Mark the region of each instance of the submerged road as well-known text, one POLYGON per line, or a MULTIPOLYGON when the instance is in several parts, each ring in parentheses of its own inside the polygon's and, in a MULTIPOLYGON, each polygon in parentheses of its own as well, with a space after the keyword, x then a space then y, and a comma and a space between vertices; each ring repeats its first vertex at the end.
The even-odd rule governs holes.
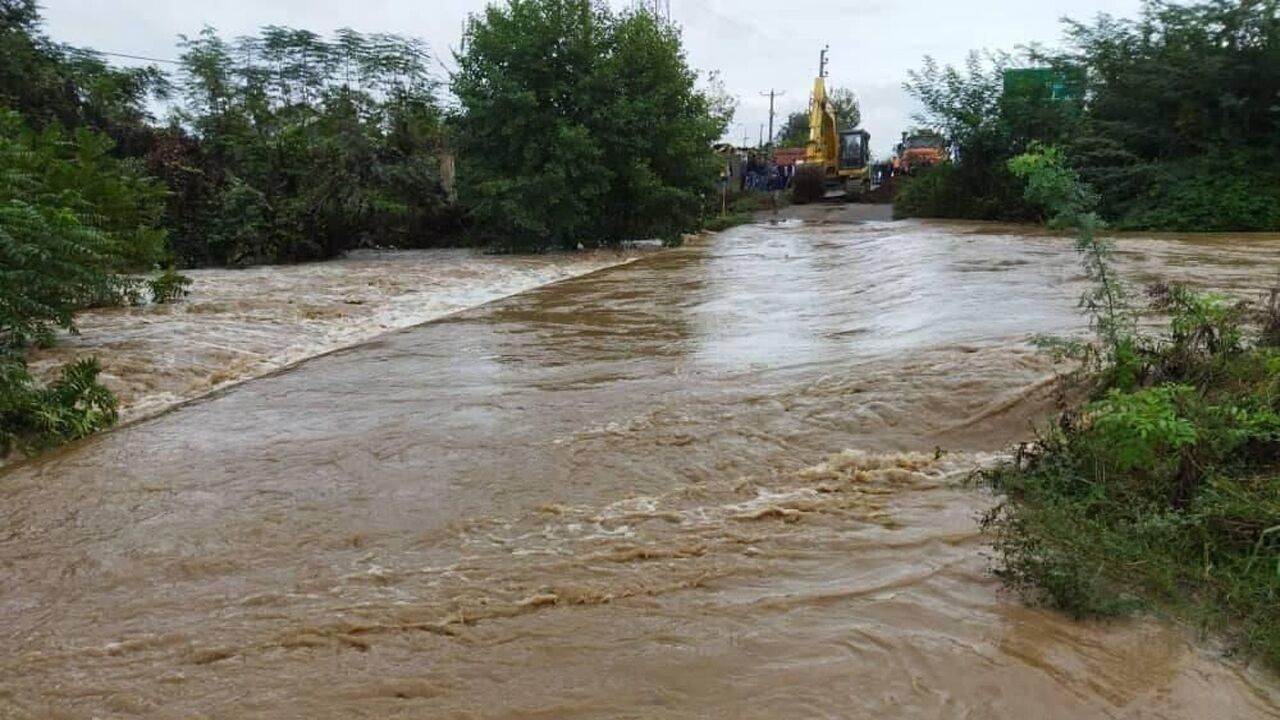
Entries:
MULTIPOLYGON (((1092 626, 1024 606, 990 578, 974 517, 993 501, 964 478, 1052 412, 1052 366, 1026 344, 1031 333, 1082 333, 1076 300, 1083 286, 1070 241, 975 225, 888 223, 814 225, 794 222, 738 228, 697 244, 510 298, 320 359, 7 470, 0 477, 0 718, 848 718, 1280 718, 1280 691, 1274 678, 1225 662, 1172 629, 1148 621, 1092 626)), ((1120 261, 1131 278, 1181 277, 1244 294, 1268 285, 1280 254, 1280 238, 1125 240, 1120 261)))

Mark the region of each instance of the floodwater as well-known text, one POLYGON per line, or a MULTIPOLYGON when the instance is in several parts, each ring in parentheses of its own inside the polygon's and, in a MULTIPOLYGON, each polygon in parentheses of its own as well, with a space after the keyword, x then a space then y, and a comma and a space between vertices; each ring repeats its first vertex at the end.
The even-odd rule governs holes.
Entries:
POLYGON ((62 336, 54 347, 34 352, 30 360, 35 374, 50 378, 62 364, 83 355, 96 355, 105 367, 102 378, 120 400, 122 418, 127 421, 154 415, 176 404, 327 352, 534 288, 630 261, 639 254, 608 251, 534 256, 487 256, 471 250, 424 250, 390 251, 359 250, 334 261, 284 266, 261 266, 244 269, 200 269, 185 272, 192 280, 191 295, 180 303, 94 309, 77 315, 79 334, 62 336))
MULTIPOLYGON (((1052 411, 1054 368, 1026 344, 1028 334, 1082 332, 1075 302, 1083 286, 1070 241, 981 226, 910 223, 816 226, 792 223, 745 228, 382 337, 10 469, 0 480, 0 718, 1280 718, 1280 681, 1222 657, 1211 645, 1154 622, 1084 624, 1022 605, 991 578, 974 517, 994 501, 964 479, 1052 411)), ((1120 262, 1131 277, 1174 276, 1244 295, 1262 290, 1280 264, 1280 237, 1123 240, 1120 262)))

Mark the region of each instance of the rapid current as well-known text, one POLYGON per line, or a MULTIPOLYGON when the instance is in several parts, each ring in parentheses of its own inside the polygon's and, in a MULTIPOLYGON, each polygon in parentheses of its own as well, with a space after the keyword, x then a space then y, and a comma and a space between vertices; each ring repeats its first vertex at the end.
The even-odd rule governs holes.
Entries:
MULTIPOLYGON (((1032 334, 1078 335, 1088 330, 1076 304, 1085 283, 1070 239, 993 226, 910 222, 753 225, 385 335, 0 472, 0 718, 1188 718, 1280 718, 1280 680, 1226 657, 1212 640, 1151 620, 1081 624, 1002 591, 975 518, 996 499, 965 480, 1053 413, 1055 366, 1027 342, 1032 334)), ((1132 283, 1171 278, 1251 298, 1278 280, 1280 236, 1120 239, 1119 266, 1132 283)))

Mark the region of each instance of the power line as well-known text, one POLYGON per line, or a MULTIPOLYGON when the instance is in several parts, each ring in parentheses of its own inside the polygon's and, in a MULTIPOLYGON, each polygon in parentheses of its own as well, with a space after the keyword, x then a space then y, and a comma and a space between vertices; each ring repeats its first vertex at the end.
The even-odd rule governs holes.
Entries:
POLYGON ((145 56, 113 52, 87 48, 76 48, 82 52, 100 55, 146 61, 163 63, 175 65, 182 65, 180 61, 171 60, 145 56))

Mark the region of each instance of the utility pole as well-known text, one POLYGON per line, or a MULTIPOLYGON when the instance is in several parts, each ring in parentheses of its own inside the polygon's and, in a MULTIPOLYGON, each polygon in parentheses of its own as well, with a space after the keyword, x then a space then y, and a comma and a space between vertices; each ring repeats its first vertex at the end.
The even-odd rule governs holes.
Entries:
POLYGON ((775 98, 785 96, 785 91, 776 91, 772 89, 767 93, 760 93, 761 97, 766 95, 770 98, 769 121, 768 125, 769 131, 768 135, 770 144, 773 144, 774 132, 775 104, 775 98))
POLYGON ((761 122, 759 135, 758 148, 763 150, 764 144, 764 134, 765 124, 761 122))

